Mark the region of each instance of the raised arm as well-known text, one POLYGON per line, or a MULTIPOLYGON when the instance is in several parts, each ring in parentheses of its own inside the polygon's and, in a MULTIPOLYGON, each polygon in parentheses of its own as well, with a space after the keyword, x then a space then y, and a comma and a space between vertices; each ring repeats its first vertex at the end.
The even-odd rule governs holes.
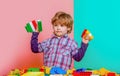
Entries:
POLYGON ((40 52, 38 50, 38 37, 39 33, 38 32, 34 32, 32 33, 31 42, 31 48, 32 52, 36 53, 40 52))
POLYGON ((81 45, 81 46, 78 50, 76 46, 76 49, 73 51, 79 51, 77 53, 73 55, 74 60, 79 61, 81 61, 84 56, 88 46, 89 45, 82 42, 81 45))

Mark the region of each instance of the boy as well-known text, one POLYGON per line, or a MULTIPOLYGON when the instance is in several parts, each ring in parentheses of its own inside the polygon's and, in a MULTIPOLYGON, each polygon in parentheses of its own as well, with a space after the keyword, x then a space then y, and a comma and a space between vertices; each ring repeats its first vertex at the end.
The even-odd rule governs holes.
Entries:
POLYGON ((46 40, 41 43, 38 43, 38 37, 39 33, 37 32, 33 32, 31 40, 31 46, 32 52, 37 53, 43 52, 44 54, 44 65, 50 67, 54 67, 52 66, 63 68, 61 69, 66 70, 70 69, 71 64, 72 60, 72 58, 77 61, 80 61, 83 57, 88 46, 88 41, 90 41, 86 39, 82 39, 82 41, 81 48, 78 48, 78 46, 76 42, 72 39, 68 37, 68 34, 71 33, 73 25, 73 21, 72 17, 68 14, 64 12, 57 12, 54 17, 53 17, 51 22, 53 26, 53 29, 54 33, 52 37, 46 40))

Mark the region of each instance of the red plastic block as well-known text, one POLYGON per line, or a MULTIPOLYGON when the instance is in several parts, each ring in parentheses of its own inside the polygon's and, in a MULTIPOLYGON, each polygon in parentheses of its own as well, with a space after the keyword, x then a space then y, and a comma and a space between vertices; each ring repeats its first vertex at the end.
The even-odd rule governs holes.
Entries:
POLYGON ((106 75, 109 76, 115 76, 115 73, 111 72, 110 72, 106 75))
POLYGON ((93 73, 91 72, 78 72, 74 71, 73 74, 73 76, 89 76, 93 73))
POLYGON ((41 67, 40 72, 44 72, 46 70, 42 68, 41 67))

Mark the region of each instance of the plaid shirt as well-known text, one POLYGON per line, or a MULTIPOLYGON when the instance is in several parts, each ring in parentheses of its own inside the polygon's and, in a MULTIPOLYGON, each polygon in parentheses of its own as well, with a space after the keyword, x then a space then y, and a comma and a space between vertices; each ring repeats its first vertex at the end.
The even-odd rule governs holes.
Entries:
MULTIPOLYGON (((61 68, 65 70, 66 70, 70 69, 72 61, 72 58, 75 58, 76 55, 77 57, 80 56, 81 54, 81 60, 84 54, 87 47, 88 46, 85 45, 83 45, 83 50, 82 49, 78 49, 77 43, 72 39, 68 37, 67 33, 66 35, 63 36, 59 38, 55 36, 55 35, 50 38, 46 40, 41 43, 37 43, 38 45, 36 46, 38 46, 36 50, 39 52, 43 52, 44 54, 44 65, 49 67, 56 66, 61 68), (80 51, 79 53, 77 52, 80 51), (85 46, 86 46, 85 48, 84 46, 85 46), (80 52, 80 55, 79 54, 80 52)), ((35 33, 33 33, 32 40, 31 42, 33 48, 33 44, 32 43, 36 41, 35 40, 36 38, 38 42, 37 36, 38 38, 38 35, 35 36, 35 33)))

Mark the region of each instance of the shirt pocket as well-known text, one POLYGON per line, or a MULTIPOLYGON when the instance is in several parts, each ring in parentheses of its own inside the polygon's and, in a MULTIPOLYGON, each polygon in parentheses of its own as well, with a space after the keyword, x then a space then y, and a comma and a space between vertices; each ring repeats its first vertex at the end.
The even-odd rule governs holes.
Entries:
POLYGON ((65 56, 70 56, 70 52, 71 50, 69 46, 64 46, 66 47, 62 47, 60 50, 60 53, 65 56))
POLYGON ((54 47, 50 45, 51 46, 47 46, 45 52, 45 54, 50 55, 52 52, 53 54, 54 47))

